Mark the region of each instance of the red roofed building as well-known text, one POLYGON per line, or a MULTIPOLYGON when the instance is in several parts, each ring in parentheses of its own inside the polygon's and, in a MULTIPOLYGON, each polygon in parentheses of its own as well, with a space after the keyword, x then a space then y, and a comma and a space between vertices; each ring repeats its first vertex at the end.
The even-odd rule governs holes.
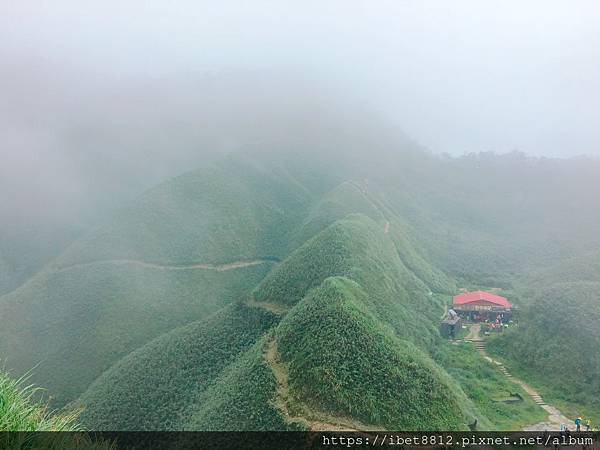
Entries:
POLYGON ((453 304, 452 309, 460 316, 468 320, 477 322, 484 321, 488 321, 501 324, 514 319, 515 308, 507 298, 485 291, 475 291, 473 292, 467 292, 459 294, 453 297, 453 304))
POLYGON ((453 297, 453 305, 455 309, 468 310, 480 310, 503 309, 511 309, 512 305, 506 298, 498 295, 483 291, 476 291, 472 292, 469 292, 457 295, 453 297))

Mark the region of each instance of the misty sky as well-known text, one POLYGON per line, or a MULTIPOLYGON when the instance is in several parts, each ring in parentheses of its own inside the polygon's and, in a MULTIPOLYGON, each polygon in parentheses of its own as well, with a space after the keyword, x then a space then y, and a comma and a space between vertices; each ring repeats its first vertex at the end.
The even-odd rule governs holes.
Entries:
MULTIPOLYGON (((600 102, 600 3, 595 0, 526 1, 347 1, 139 1, 22 0, 0 2, 0 67, 14 74, 17 80, 42 79, 48 73, 68 87, 94 80, 118 84, 126 80, 151 79, 160 83, 183 74, 247 70, 273 77, 285 72, 354 99, 385 115, 417 141, 435 152, 507 151, 518 149, 535 155, 566 156, 581 154, 600 154, 600 133, 598 109, 600 102)), ((0 97, 10 95, 6 84, 0 87, 0 97)), ((19 97, 28 105, 26 91, 19 97)), ((65 102, 83 100, 66 98, 65 102)))

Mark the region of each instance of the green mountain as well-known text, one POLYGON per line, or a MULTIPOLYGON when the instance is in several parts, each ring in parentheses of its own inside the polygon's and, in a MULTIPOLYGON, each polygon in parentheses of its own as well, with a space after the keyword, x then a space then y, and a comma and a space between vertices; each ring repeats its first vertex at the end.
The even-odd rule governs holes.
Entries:
POLYGON ((462 402, 464 396, 457 392, 449 376, 412 342, 402 339, 371 309, 374 305, 361 284, 344 277, 329 277, 292 309, 276 330, 275 341, 282 365, 288 364, 291 409, 305 409, 309 413, 302 415, 320 417, 318 411, 323 411, 334 417, 350 417, 367 425, 364 429, 370 429, 373 425, 393 429, 464 429, 471 416, 462 402))
MULTIPOLYGON (((364 215, 351 215, 332 224, 291 254, 275 268, 244 302, 224 311, 226 324, 218 313, 213 319, 168 334, 136 351, 101 377, 79 400, 85 409, 83 418, 89 420, 92 427, 146 429, 166 426, 171 429, 236 429, 242 428, 267 429, 276 425, 301 426, 291 419, 266 421, 265 417, 275 417, 268 401, 275 395, 276 385, 272 371, 264 361, 265 346, 270 343, 258 340, 271 327, 277 337, 291 326, 289 320, 302 315, 305 321, 323 324, 327 311, 322 311, 321 322, 305 308, 307 304, 330 301, 330 284, 345 297, 348 283, 348 308, 359 307, 367 318, 354 314, 333 323, 329 331, 335 336, 305 343, 316 357, 326 359, 331 346, 354 340, 376 340, 384 336, 390 340, 387 358, 406 365, 406 373, 391 382, 398 387, 417 382, 431 394, 430 387, 440 383, 440 399, 413 398, 415 408, 420 408, 425 416, 436 411, 439 419, 460 402, 451 396, 449 401, 442 395, 451 385, 449 377, 426 356, 426 351, 438 338, 433 319, 423 312, 430 311, 437 319, 443 308, 427 295, 429 288, 404 267, 392 242, 380 225, 364 215), (246 383, 251 378, 247 371, 261 380, 251 391, 267 400, 243 405, 239 397, 247 395, 246 383), (367 328, 357 336, 334 335, 345 326, 362 326, 366 319, 367 328), (420 381, 410 367, 422 367, 423 374, 430 373, 431 378, 420 381), (239 356, 239 349, 254 342, 254 348, 239 356), (275 326, 279 316, 286 316, 281 325, 275 326), (221 348, 224 344, 231 353, 229 358, 221 348), (194 371, 192 379, 182 364, 194 371), (162 366, 174 371, 167 377, 162 366), (115 383, 126 391, 115 390, 115 383), (219 359, 210 356, 216 350, 219 359)), ((361 366, 348 375, 356 387, 362 385, 371 370, 367 362, 383 355, 365 354, 361 366)), ((466 427, 466 415, 460 412, 449 414, 447 422, 439 421, 438 426, 466 427)), ((427 420, 410 422, 407 414, 388 423, 397 426, 426 428, 427 420)), ((314 330, 295 324, 296 339, 316 339, 314 330)), ((299 392, 311 384, 310 380, 298 380, 298 387, 293 384, 297 373, 290 369, 290 388, 299 392)), ((396 370, 393 364, 382 369, 382 378, 391 377, 396 370)), ((351 359, 360 349, 347 348, 345 356, 351 359)), ((389 409, 399 399, 394 392, 389 401, 389 409)), ((319 393, 311 402, 320 403, 324 393, 319 393)), ((372 423, 382 423, 380 416, 373 416, 372 423)), ((408 395, 416 394, 411 387, 404 387, 408 395)), ((352 406, 347 406, 346 416, 353 413, 352 406)))
POLYGON ((152 341, 124 358, 99 377, 77 402, 85 406, 82 416, 83 421, 92 425, 94 429, 112 430, 117 429, 147 430, 160 429, 187 429, 189 418, 188 410, 197 402, 197 398, 210 387, 211 383, 245 352, 272 326, 279 320, 277 316, 263 309, 246 307, 242 304, 232 304, 206 319, 176 329, 152 341))
MULTIPOLYGON (((531 303, 526 280, 562 261, 583 258, 599 240, 594 225, 600 221, 592 189, 598 165, 529 159, 519 154, 497 157, 486 154, 455 159, 431 156, 402 141, 405 151, 393 151, 389 135, 371 142, 350 134, 337 143, 346 146, 335 151, 323 150, 329 141, 320 134, 320 147, 304 142, 281 144, 285 149, 252 150, 227 156, 207 167, 175 177, 151 189, 80 238, 17 289, 0 298, 0 358, 17 376, 34 368, 32 380, 47 389, 54 407, 82 408, 81 422, 90 429, 171 430, 210 429, 465 429, 476 420, 480 428, 507 426, 486 403, 490 397, 467 386, 462 363, 474 356, 452 351, 436 331, 445 306, 458 287, 500 287, 524 306, 531 303), (571 223, 564 217, 579 210, 579 221, 571 223), (567 194, 553 176, 570 182, 567 194), (369 145, 370 153, 355 151, 369 145)), ((525 357, 515 346, 514 359, 525 357)), ((595 299, 585 307, 598 310, 595 299)), ((534 405, 522 405, 535 416, 534 405)), ((557 296, 546 307, 557 307, 557 296)))
POLYGON ((283 171, 267 174, 259 165, 232 163, 223 168, 213 167, 179 177, 152 190, 118 213, 111 223, 100 227, 72 245, 58 258, 17 290, 0 299, 0 352, 11 367, 23 373, 37 366, 32 380, 49 389, 55 405, 60 406, 80 395, 94 379, 114 363, 151 339, 174 328, 206 317, 241 296, 256 285, 278 258, 285 254, 288 234, 296 216, 302 212, 308 194, 293 183, 283 171))

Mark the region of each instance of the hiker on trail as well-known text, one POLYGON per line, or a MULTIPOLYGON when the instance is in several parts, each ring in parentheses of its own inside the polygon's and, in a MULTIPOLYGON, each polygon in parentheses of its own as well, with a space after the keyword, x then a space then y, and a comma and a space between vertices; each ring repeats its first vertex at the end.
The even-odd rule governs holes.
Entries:
POLYGON ((577 432, 581 431, 581 427, 582 421, 581 417, 579 417, 575 420, 576 430, 577 432))
POLYGON ((591 420, 589 417, 586 421, 586 430, 587 432, 591 431, 591 420))

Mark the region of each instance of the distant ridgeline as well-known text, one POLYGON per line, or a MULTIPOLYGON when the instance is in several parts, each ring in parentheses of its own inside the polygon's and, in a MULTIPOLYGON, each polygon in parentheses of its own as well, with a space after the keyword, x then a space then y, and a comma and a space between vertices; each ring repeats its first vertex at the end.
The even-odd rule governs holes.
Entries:
MULTIPOLYGON (((88 429, 176 430, 357 429, 463 430, 476 420, 481 428, 494 428, 452 377, 432 357, 442 343, 437 327, 445 305, 459 283, 504 288, 526 303, 516 273, 523 274, 556 261, 558 255, 574 257, 597 240, 594 224, 600 223, 600 209, 591 207, 598 197, 579 195, 591 181, 575 162, 530 161, 519 155, 442 159, 411 149, 398 153, 380 149, 388 142, 371 142, 369 152, 357 154, 318 149, 301 153, 253 152, 231 155, 208 167, 176 177, 148 191, 113 217, 109 224, 94 229, 17 290, 0 298, 0 359, 18 375, 36 366, 31 379, 47 389, 53 405, 84 408, 80 419, 88 429), (576 223, 577 233, 567 237, 563 215, 569 209, 585 212, 576 223), (552 182, 558 174, 564 181, 560 191, 552 182)), ((571 330, 554 327, 567 338, 571 330)))

